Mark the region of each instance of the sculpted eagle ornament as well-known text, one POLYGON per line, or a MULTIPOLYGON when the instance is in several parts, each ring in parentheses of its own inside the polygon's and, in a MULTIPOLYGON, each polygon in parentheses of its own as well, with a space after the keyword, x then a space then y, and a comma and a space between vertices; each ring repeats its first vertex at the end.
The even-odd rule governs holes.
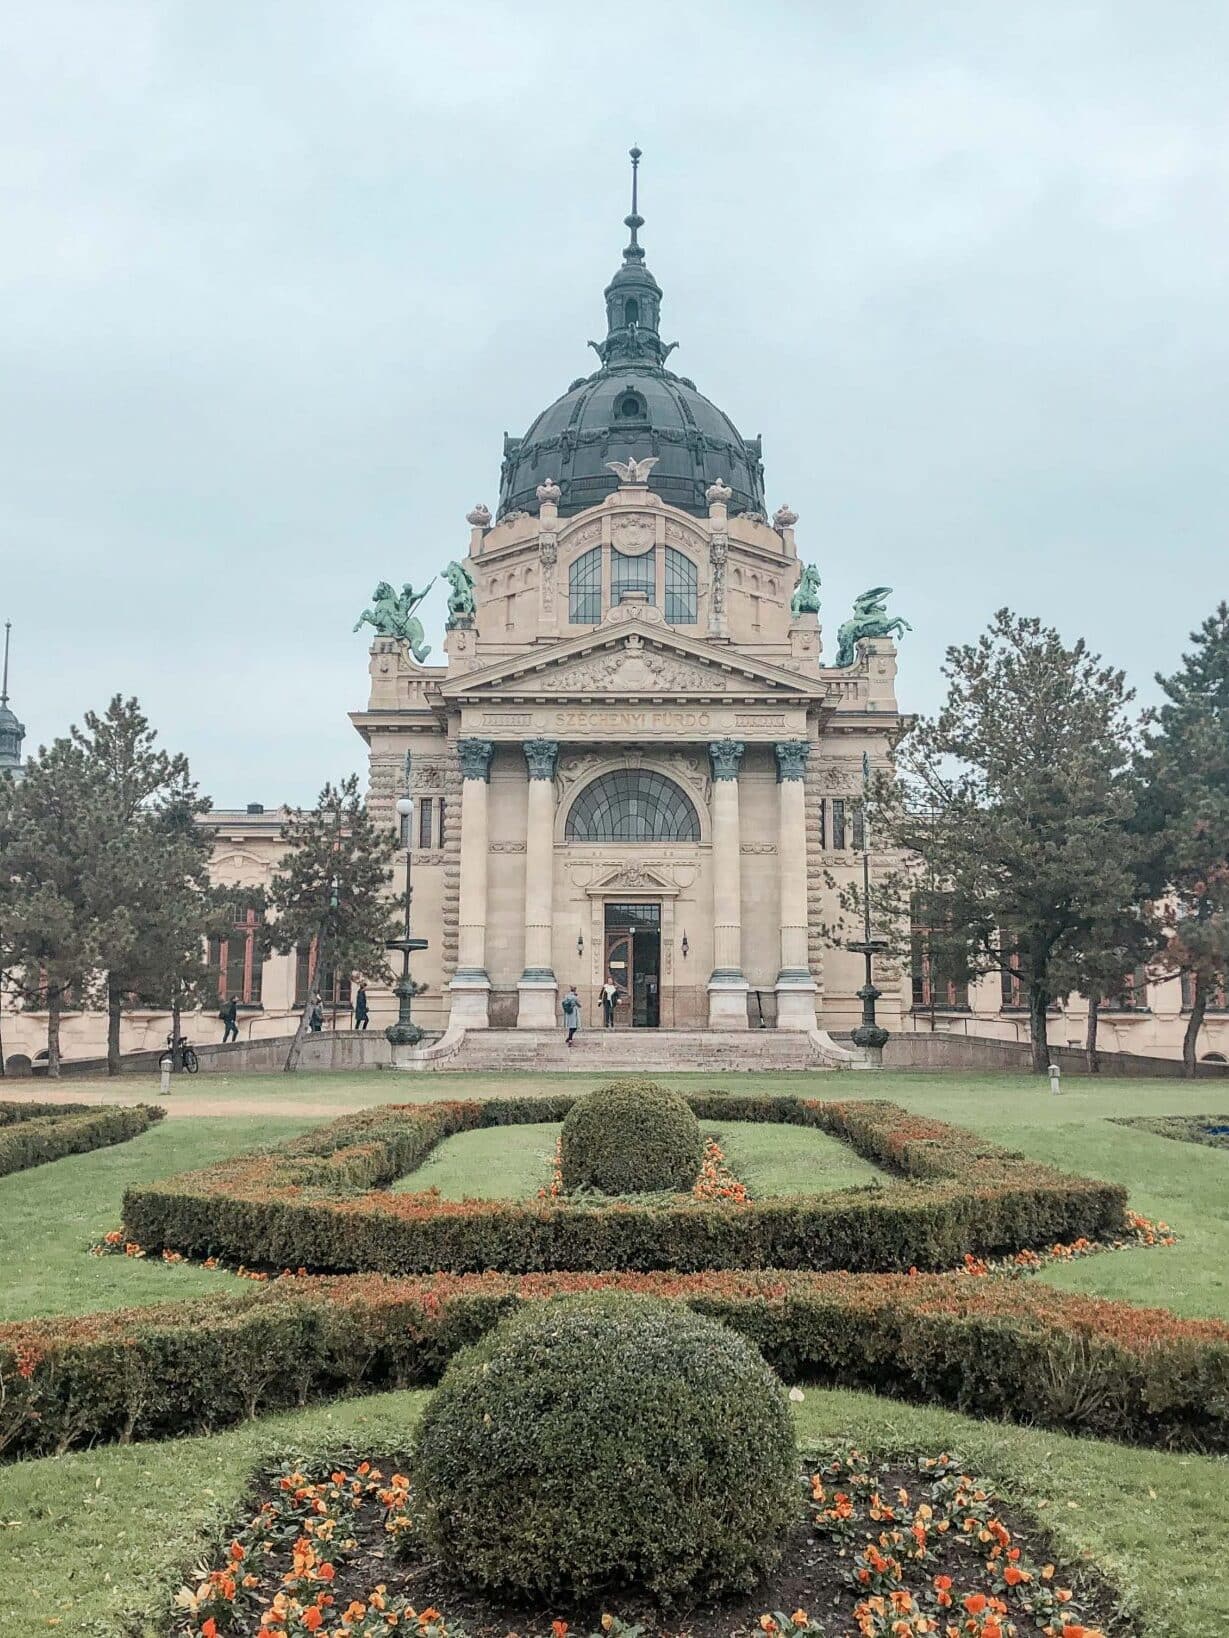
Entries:
POLYGON ((607 469, 615 473, 619 479, 621 485, 644 485, 653 467, 658 463, 659 457, 649 456, 640 460, 630 459, 626 462, 616 461, 609 461, 605 463, 607 469))

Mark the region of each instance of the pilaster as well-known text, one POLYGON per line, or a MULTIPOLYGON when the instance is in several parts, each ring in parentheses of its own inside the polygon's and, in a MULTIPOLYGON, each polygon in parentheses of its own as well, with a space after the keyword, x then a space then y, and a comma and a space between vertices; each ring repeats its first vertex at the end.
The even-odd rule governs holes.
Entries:
POLYGON ((805 775, 810 746, 806 740, 778 741, 774 747, 777 766, 779 814, 778 864, 779 870, 780 968, 776 983, 778 1029, 807 1032, 817 1028, 815 1001, 817 988, 808 966, 808 890, 805 775))
POLYGON ((710 1029, 745 1029, 747 1025, 747 1002, 748 984, 741 967, 741 851, 738 774, 744 751, 743 741, 724 739, 710 743, 714 930, 714 965, 708 986, 710 1029))
POLYGON ((524 969, 518 984, 517 1028, 529 1029, 552 1028, 556 1021, 557 982, 552 963, 555 782, 559 746, 556 740, 534 738, 523 742, 528 774, 525 891, 524 969))
POLYGON ((463 738, 456 742, 462 782, 458 964, 450 985, 450 1022, 472 1029, 489 1027, 488 1000, 491 983, 485 964, 489 830, 488 795, 493 743, 487 739, 463 738))

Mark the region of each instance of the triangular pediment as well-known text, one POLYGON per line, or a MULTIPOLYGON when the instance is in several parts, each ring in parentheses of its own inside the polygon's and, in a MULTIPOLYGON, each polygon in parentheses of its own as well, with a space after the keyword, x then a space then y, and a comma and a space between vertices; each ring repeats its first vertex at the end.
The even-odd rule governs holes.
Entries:
POLYGON ((455 703, 480 699, 658 698, 713 699, 774 698, 799 703, 825 698, 824 683, 743 654, 725 644, 709 644, 647 620, 626 619, 518 656, 466 672, 442 686, 442 698, 455 703))
POLYGON ((614 893, 625 893, 631 895, 650 895, 654 897, 676 897, 680 891, 678 883, 652 865, 631 861, 608 869, 588 884, 585 890, 588 897, 604 897, 614 893))

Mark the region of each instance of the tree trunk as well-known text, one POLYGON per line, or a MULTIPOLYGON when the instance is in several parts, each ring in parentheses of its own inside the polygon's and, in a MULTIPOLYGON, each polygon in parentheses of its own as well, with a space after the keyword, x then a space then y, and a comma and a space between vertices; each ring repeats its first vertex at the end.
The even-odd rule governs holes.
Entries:
POLYGON ((107 988, 107 1010, 108 1014, 107 1035, 107 1071, 109 1076, 118 1076, 122 1069, 120 1055, 120 1039, 122 1012, 122 993, 117 984, 109 978, 107 988))
POLYGON ((171 1008, 172 1034, 172 1044, 181 1037, 182 1014, 180 988, 177 983, 174 988, 171 1008))
POLYGON ((1196 973, 1194 977, 1194 991, 1193 1002, 1188 1020, 1183 1042, 1183 1054, 1184 1076, 1188 1078, 1194 1078, 1196 1074, 1198 1034, 1203 1023, 1207 1004, 1205 982, 1202 974, 1196 973))
POLYGON ((1029 1012, 1032 1064, 1033 1072, 1047 1074, 1049 1066, 1047 1027, 1047 1013, 1049 998, 1044 982, 1034 978, 1029 985, 1029 1012))
POLYGON ((57 985, 48 989, 47 1006, 48 1050, 47 1071, 48 1077, 58 1079, 61 1073, 60 1026, 62 1000, 61 991, 57 985))
POLYGON ((1098 1074, 1101 1066, 1098 1048, 1098 1030, 1100 998, 1095 992, 1088 996, 1088 1012, 1086 1038, 1086 1054, 1087 1068, 1090 1075, 1098 1074))
POLYGON ((303 1009, 283 1067, 283 1072, 293 1072, 297 1070, 301 1056, 303 1041, 307 1032, 313 1001, 316 976, 323 971, 322 960, 322 938, 317 940, 317 952, 314 964, 309 954, 305 1001, 303 1009))

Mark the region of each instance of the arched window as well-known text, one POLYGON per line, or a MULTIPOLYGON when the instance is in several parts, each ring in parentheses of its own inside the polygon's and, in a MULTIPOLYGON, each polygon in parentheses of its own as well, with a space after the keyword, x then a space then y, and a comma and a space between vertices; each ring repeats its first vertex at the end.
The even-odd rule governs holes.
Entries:
POLYGON ((655 604, 655 548, 637 556, 622 553, 612 547, 611 556, 612 586, 611 599, 613 606, 621 603, 628 592, 644 593, 647 604, 655 604))
POLYGON ((637 300, 629 298, 625 304, 625 324, 629 326, 638 324, 639 320, 639 310, 637 300))
POLYGON ((692 801, 678 785, 656 771, 640 769, 616 769, 599 776, 580 792, 567 817, 565 839, 580 842, 655 842, 698 841, 701 837, 698 817, 692 801))
POLYGON ((686 554, 667 546, 665 557, 665 618, 668 624, 695 624, 698 618, 697 573, 696 566, 686 554))
POLYGON ((602 615, 602 548, 598 546, 577 557, 569 568, 569 622, 579 624, 595 624, 600 622, 602 615))

